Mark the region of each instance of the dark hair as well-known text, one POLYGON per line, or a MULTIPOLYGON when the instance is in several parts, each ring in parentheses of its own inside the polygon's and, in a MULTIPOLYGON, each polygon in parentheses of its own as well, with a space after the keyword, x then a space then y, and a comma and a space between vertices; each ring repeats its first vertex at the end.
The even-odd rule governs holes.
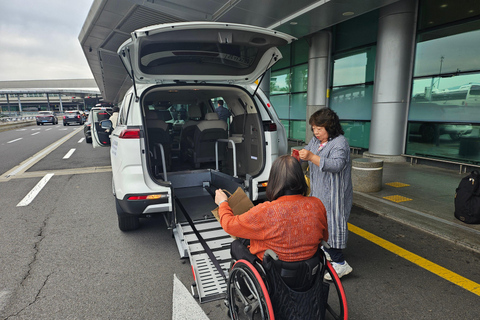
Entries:
POLYGON ((218 100, 217 103, 221 106, 225 105, 224 104, 224 101, 222 100, 218 100))
POLYGON ((311 115, 309 122, 310 126, 324 127, 328 133, 329 139, 330 140, 344 134, 344 132, 341 126, 338 115, 332 110, 328 108, 322 108, 311 115))
POLYGON ((306 183, 303 171, 299 161, 289 155, 283 155, 275 160, 272 165, 266 190, 266 196, 269 201, 275 200, 284 195, 300 194, 306 196, 308 187, 306 183))

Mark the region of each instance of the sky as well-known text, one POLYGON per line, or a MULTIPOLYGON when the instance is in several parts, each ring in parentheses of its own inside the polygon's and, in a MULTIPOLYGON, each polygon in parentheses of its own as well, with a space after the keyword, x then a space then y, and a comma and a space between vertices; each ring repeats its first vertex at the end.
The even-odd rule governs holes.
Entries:
POLYGON ((78 37, 94 0, 18 0, 14 1, 0 0, 0 81, 62 79, 94 79, 79 42, 78 37))

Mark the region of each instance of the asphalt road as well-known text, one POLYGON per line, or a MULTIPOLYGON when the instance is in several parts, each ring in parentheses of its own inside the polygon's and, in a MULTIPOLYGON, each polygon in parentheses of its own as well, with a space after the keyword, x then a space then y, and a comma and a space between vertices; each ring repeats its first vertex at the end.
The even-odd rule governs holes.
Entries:
MULTIPOLYGON (((193 280, 188 260, 180 259, 175 243, 162 218, 143 219, 139 230, 127 233, 119 232, 111 188, 111 175, 108 148, 94 149, 82 140, 83 132, 79 126, 65 127, 57 126, 34 126, 0 133, 0 173, 18 171, 7 179, 3 173, 0 181, 0 319, 172 319, 173 304, 179 299, 174 294, 174 276, 181 282, 188 289, 193 280), (18 206, 38 183, 49 179, 29 204, 18 206), (27 165, 25 161, 69 135, 71 137, 27 165), (63 158, 74 149, 68 158, 63 158), (18 167, 23 161, 24 167, 18 167)), ((350 319, 477 319, 480 312, 479 286, 475 294, 445 279, 445 274, 438 275, 358 235, 351 231, 345 255, 354 272, 342 279, 348 299, 350 319)), ((350 223, 475 283, 480 283, 480 254, 358 208, 353 208, 350 223)), ((227 319, 220 300, 199 305, 209 319, 227 319)), ((187 319, 201 318, 188 301, 181 300, 184 312, 192 314, 187 319)))

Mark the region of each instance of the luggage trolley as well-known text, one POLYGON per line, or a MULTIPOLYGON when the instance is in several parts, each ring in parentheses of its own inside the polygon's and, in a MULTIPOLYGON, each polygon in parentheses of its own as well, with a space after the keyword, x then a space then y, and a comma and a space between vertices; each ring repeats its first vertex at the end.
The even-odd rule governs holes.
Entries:
POLYGON ((348 312, 346 296, 341 282, 331 264, 320 249, 316 256, 308 260, 299 262, 281 262, 273 251, 267 250, 262 263, 256 256, 250 254, 243 259, 232 262, 227 285, 227 294, 225 302, 231 319, 266 319, 271 320, 276 319, 330 319, 341 320, 348 319, 348 312), (313 272, 313 278, 308 281, 310 286, 292 289, 292 285, 302 286, 301 281, 292 278, 293 282, 288 280, 289 272, 300 267, 300 270, 313 272), (331 275, 332 281, 325 281, 323 276, 327 273, 331 275))

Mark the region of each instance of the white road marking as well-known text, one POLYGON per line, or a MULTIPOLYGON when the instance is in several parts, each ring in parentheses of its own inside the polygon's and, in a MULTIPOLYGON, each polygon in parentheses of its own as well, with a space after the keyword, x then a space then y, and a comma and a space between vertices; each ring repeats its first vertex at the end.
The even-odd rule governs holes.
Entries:
POLYGON ((196 301, 188 290, 183 284, 177 277, 174 273, 172 305, 172 320, 208 320, 208 317, 196 301))
POLYGON ((71 149, 70 149, 67 153, 63 158, 63 159, 67 159, 71 157, 71 156, 75 151, 77 149, 73 148, 71 149))
POLYGON ((42 129, 40 128, 33 128, 30 130, 34 131, 38 131, 42 129))
POLYGON ((81 138, 78 142, 78 143, 82 143, 83 142, 85 138, 81 138))
POLYGON ((43 188, 51 178, 54 174, 50 173, 45 175, 29 193, 17 204, 17 207, 25 206, 29 205, 43 188))
POLYGON ((37 153, 33 156, 23 162, 19 165, 13 168, 2 175, 7 179, 19 173, 23 173, 37 162, 44 158, 47 155, 74 135, 82 129, 78 129, 78 131, 75 131, 65 136, 56 142, 37 153))
POLYGON ((39 134, 41 132, 36 132, 30 135, 33 135, 31 136, 39 134))
POLYGON ((48 131, 52 129, 53 128, 47 128, 49 129, 45 129, 45 131, 48 131))
POLYGON ((26 131, 28 129, 16 129, 18 130, 14 130, 17 131, 26 131))
POLYGON ((62 129, 59 129, 59 131, 66 131, 68 129, 66 128, 62 129))
POLYGON ((24 139, 22 138, 17 138, 19 139, 12 140, 6 143, 8 143, 8 144, 24 139))

